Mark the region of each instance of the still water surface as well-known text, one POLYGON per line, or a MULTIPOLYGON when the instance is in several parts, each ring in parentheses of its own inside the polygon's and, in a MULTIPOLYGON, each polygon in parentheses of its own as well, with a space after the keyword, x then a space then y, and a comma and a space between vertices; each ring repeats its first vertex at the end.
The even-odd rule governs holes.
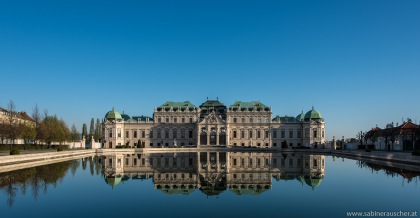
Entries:
POLYGON ((304 154, 215 152, 201 152, 199 153, 163 153, 147 154, 137 153, 97 156, 0 174, 0 206, 2 217, 114 217, 119 216, 142 217, 240 217, 346 217, 346 212, 353 211, 420 211, 420 195, 419 172, 404 169, 385 167, 380 165, 354 160, 321 155, 304 154))

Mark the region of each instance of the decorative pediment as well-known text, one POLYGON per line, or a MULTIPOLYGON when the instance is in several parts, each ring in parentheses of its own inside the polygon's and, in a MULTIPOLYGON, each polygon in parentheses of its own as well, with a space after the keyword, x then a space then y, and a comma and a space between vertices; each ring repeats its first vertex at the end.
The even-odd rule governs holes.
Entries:
POLYGON ((220 115, 218 115, 214 112, 212 112, 206 116, 199 124, 226 124, 226 122, 222 119, 220 115))

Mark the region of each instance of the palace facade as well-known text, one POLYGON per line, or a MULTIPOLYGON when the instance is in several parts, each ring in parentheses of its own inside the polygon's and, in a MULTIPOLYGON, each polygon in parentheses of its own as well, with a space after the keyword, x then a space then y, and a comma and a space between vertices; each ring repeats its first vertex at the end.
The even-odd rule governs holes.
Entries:
POLYGON ((103 132, 102 142, 104 148, 116 148, 120 147, 141 148, 182 147, 206 147, 210 146, 225 147, 239 147, 275 148, 280 149, 294 147, 317 147, 325 144, 325 122, 320 113, 313 108, 306 113, 302 113, 297 116, 277 116, 273 118, 271 108, 257 101, 247 102, 238 101, 227 107, 218 100, 208 100, 197 107, 188 101, 182 102, 175 102, 169 101, 154 109, 153 117, 141 116, 130 116, 124 113, 120 113, 113 109, 106 114, 102 124, 103 132))

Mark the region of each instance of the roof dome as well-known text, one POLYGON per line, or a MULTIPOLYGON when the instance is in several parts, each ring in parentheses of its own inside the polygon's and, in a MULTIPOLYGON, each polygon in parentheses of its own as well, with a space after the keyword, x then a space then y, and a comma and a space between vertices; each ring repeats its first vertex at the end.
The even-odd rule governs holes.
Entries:
POLYGON ((109 119, 113 120, 114 119, 121 120, 122 118, 121 114, 118 112, 114 110, 114 107, 111 111, 107 112, 106 116, 105 114, 105 119, 109 119))
POLYGON ((122 178, 120 175, 119 175, 112 177, 113 176, 107 177, 105 178, 105 182, 109 185, 113 187, 112 188, 120 183, 122 178))
POLYGON ((305 117, 304 115, 305 120, 314 119, 322 119, 322 117, 321 113, 314 109, 314 107, 312 107, 312 110, 308 111, 305 115, 305 117))
POLYGON ((305 115, 302 110, 301 114, 297 115, 296 118, 299 122, 300 121, 304 120, 305 116, 305 115))

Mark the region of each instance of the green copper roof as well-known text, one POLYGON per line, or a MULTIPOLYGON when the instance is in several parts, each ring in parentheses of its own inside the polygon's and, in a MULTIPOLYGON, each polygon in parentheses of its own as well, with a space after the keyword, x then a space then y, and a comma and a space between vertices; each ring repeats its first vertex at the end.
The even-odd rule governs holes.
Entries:
POLYGON ((276 121, 279 120, 282 122, 297 122, 300 121, 295 118, 296 117, 291 117, 287 116, 281 117, 277 115, 277 116, 272 119, 272 121, 276 121))
POLYGON ((105 114, 105 119, 122 119, 122 117, 120 113, 114 110, 114 107, 111 111, 107 112, 106 116, 105 114))
POLYGON ((105 178, 105 182, 109 185, 113 187, 117 185, 121 182, 121 178, 122 179, 120 175, 118 175, 114 177, 107 177, 105 178))
POLYGON ((265 109, 269 109, 269 107, 265 105, 258 101, 246 102, 237 101, 231 105, 230 108, 235 109, 265 109))
POLYGON ((230 191, 237 195, 258 195, 266 191, 266 189, 262 188, 261 189, 247 188, 237 188, 233 189, 230 189, 230 191))
POLYGON ((302 110, 301 114, 300 114, 296 116, 296 120, 300 121, 304 120, 305 116, 305 115, 302 110))
POLYGON ((163 104, 156 108, 159 109, 168 109, 173 108, 173 110, 182 109, 193 109, 196 107, 192 103, 188 101, 180 102, 167 101, 167 102, 163 104))
POLYGON ((321 184, 322 180, 322 178, 305 178, 305 183, 309 186, 313 188, 313 189, 321 184))
POLYGON ((195 188, 184 188, 186 189, 178 188, 172 188, 168 189, 161 189, 162 192, 169 195, 175 195, 179 194, 184 195, 188 195, 194 192, 195 190, 195 188))
POLYGON ((140 116, 133 116, 132 119, 138 121, 146 121, 147 118, 149 118, 149 121, 153 121, 153 118, 146 116, 142 116, 144 115, 140 116))
POLYGON ((206 99, 208 100, 199 106, 199 107, 203 109, 204 108, 222 107, 226 107, 225 105, 217 100, 210 100, 206 99))
POLYGON ((306 113, 304 118, 306 119, 304 120, 309 119, 322 119, 322 115, 318 111, 313 108, 315 107, 312 107, 312 110, 311 110, 306 113))
POLYGON ((280 121, 283 122, 296 122, 297 121, 295 117, 283 116, 285 117, 280 117, 280 121))
POLYGON ((122 115, 121 113, 122 120, 123 118, 125 122, 126 121, 132 118, 128 115, 124 113, 124 110, 122 115))

